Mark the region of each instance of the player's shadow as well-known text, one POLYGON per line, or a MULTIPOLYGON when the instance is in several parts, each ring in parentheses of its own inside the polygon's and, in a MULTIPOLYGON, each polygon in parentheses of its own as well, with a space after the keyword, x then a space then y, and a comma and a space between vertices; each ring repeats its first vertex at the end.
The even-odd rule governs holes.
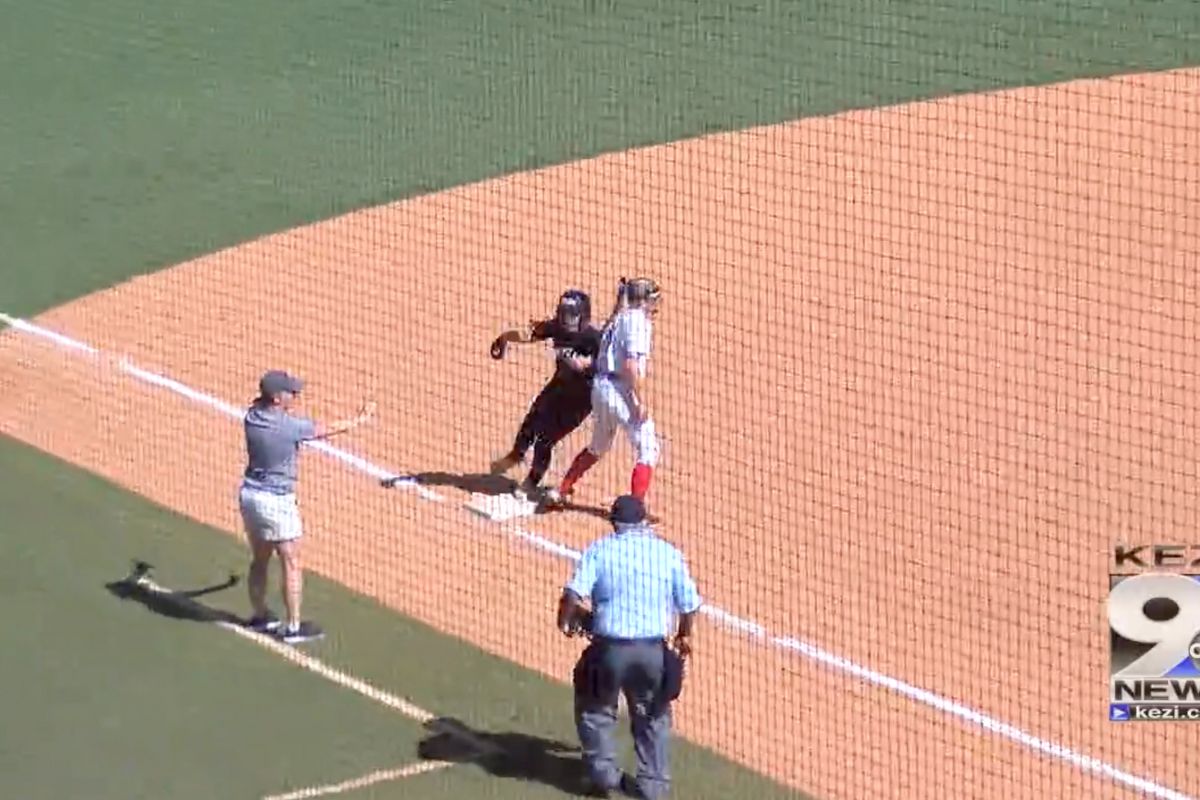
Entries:
POLYGON ((467 473, 459 474, 437 471, 414 473, 409 477, 420 485, 431 486, 452 486, 467 492, 489 495, 500 495, 512 493, 518 486, 517 481, 507 476, 487 473, 467 473))
POLYGON ((147 576, 151 568, 149 564, 135 561, 134 570, 125 578, 105 584, 105 588, 118 599, 135 601, 154 613, 170 618, 199 622, 226 622, 239 625, 245 624, 245 620, 230 612, 203 604, 197 598, 231 588, 240 582, 239 576, 231 574, 226 580, 213 585, 189 590, 162 590, 157 586, 145 584, 142 579, 147 576))
POLYGON ((587 515, 607 520, 609 515, 609 509, 601 506, 591 506, 570 501, 566 501, 560 505, 553 508, 542 511, 539 513, 574 513, 587 515))
MULTIPOLYGON (((571 512, 595 517, 607 521, 610 513, 610 508, 602 506, 592 506, 568 501, 557 507, 543 511, 538 513, 556 513, 571 512)), ((661 517, 648 512, 646 521, 651 524, 656 524, 661 521, 661 517)))
POLYGON ((493 733, 473 729, 453 718, 438 718, 428 722, 425 727, 429 734, 418 744, 418 753, 422 759, 474 764, 495 777, 542 784, 572 795, 584 795, 587 789, 586 774, 578 746, 555 740, 518 732, 493 733), (486 746, 490 752, 480 752, 479 744, 486 746))
MULTIPOLYGON (((381 486, 390 487, 399 479, 410 480, 419 485, 430 486, 452 486, 469 493, 498 496, 513 493, 520 484, 511 477, 489 473, 452 473, 441 471, 427 471, 381 480, 381 486)), ((610 510, 607 506, 589 505, 568 501, 557 506, 550 508, 539 507, 536 513, 540 515, 555 513, 577 513, 607 520, 610 510)), ((659 522, 660 518, 651 513, 646 520, 652 524, 659 522)))

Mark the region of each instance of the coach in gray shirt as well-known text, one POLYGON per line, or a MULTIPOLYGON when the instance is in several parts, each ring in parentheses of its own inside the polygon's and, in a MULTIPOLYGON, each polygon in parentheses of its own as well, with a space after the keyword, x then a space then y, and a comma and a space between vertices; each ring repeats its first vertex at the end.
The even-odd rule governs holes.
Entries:
POLYGON ((657 800, 667 795, 670 779, 668 746, 671 722, 671 704, 682 689, 683 659, 690 655, 693 619, 702 601, 681 552, 647 526, 643 501, 629 494, 616 499, 609 514, 615 532, 591 544, 584 552, 559 602, 558 625, 563 634, 573 635, 582 628, 593 638, 574 669, 576 722, 589 779, 597 796, 605 797, 618 788, 635 797, 657 800), (637 762, 636 778, 623 775, 617 764, 614 737, 620 692, 626 697, 637 762), (678 617, 674 651, 669 647, 672 619, 678 617), (584 612, 580 602, 590 597, 593 609, 584 612))
POLYGON ((357 417, 322 428, 310 419, 293 413, 297 397, 304 386, 303 381, 283 371, 273 370, 262 375, 259 395, 243 416, 247 459, 239 494, 239 506, 252 551, 248 588, 253 613, 248 626, 261 633, 279 633, 286 642, 296 643, 319 638, 324 634, 314 622, 301 620, 302 571, 300 546, 302 527, 296 496, 298 473, 298 449, 303 442, 326 438, 349 430, 368 420, 374 412, 374 403, 365 403, 357 417), (267 575, 270 559, 276 552, 280 556, 287 621, 282 625, 266 606, 267 575))

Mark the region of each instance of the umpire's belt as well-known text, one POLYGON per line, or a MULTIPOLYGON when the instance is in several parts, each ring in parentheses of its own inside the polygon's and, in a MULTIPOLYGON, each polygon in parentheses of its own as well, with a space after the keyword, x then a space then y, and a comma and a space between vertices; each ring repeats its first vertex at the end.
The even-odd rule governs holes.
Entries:
POLYGON ((663 650, 664 666, 662 683, 660 687, 659 701, 667 705, 678 699, 682 692, 685 669, 684 660, 669 646, 665 637, 621 638, 593 635, 591 644, 581 654, 574 671, 574 684, 576 692, 584 696, 595 696, 603 693, 603 677, 598 685, 595 667, 603 647, 639 644, 660 645, 663 650))
POLYGON ((593 635, 592 640, 603 645, 621 645, 654 644, 665 643, 666 639, 662 636, 631 638, 625 638, 611 637, 600 635, 593 635))

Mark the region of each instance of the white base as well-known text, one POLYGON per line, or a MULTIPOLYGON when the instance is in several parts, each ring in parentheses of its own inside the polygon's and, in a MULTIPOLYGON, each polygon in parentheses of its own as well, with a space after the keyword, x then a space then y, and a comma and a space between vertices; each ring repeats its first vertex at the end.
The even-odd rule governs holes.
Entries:
POLYGON ((463 504, 467 509, 495 521, 504 521, 515 518, 534 515, 538 505, 531 500, 519 498, 511 494, 491 495, 479 493, 472 493, 470 500, 463 504))

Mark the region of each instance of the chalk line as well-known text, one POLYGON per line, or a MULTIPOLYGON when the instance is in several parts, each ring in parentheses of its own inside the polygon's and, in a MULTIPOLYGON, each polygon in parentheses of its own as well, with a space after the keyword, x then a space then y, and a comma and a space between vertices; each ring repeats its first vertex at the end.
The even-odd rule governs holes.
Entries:
POLYGON ((380 783, 398 780, 454 766, 454 762, 436 761, 415 762, 408 766, 396 769, 376 771, 341 783, 310 787, 285 793, 266 796, 263 800, 308 800, 312 798, 344 793, 380 783))
MULTIPOLYGON (((342 670, 332 667, 292 646, 273 637, 229 621, 218 619, 212 621, 216 626, 233 633, 334 684, 359 694, 377 703, 397 711, 401 714, 440 733, 444 733, 457 738, 469 745, 482 755, 495 753, 496 747, 458 726, 438 725, 436 715, 401 697, 373 685, 342 670)), ((169 597, 177 595, 174 591, 158 583, 146 575, 141 575, 134 580, 135 585, 152 593, 169 597)))
MULTIPOLYGON (((1163 800, 1197 800, 1192 797, 1055 742, 1044 739, 975 709, 857 663, 796 637, 770 634, 761 623, 737 616, 716 606, 705 605, 702 612, 724 626, 741 632, 779 649, 794 653, 931 708, 1060 761, 1163 800)), ((125 360, 120 367, 132 376, 239 419, 243 412, 230 404, 160 374, 142 369, 125 360)), ((100 353, 97 348, 30 322, 0 313, 0 320, 19 332, 39 337, 73 351, 92 354, 100 353)), ((378 479, 396 478, 398 474, 322 441, 311 446, 359 471, 378 479)), ((546 552, 573 560, 580 558, 580 552, 517 525, 500 524, 500 529, 546 552)), ((401 479, 397 486, 415 489, 422 498, 441 503, 445 498, 407 479, 401 479)))

